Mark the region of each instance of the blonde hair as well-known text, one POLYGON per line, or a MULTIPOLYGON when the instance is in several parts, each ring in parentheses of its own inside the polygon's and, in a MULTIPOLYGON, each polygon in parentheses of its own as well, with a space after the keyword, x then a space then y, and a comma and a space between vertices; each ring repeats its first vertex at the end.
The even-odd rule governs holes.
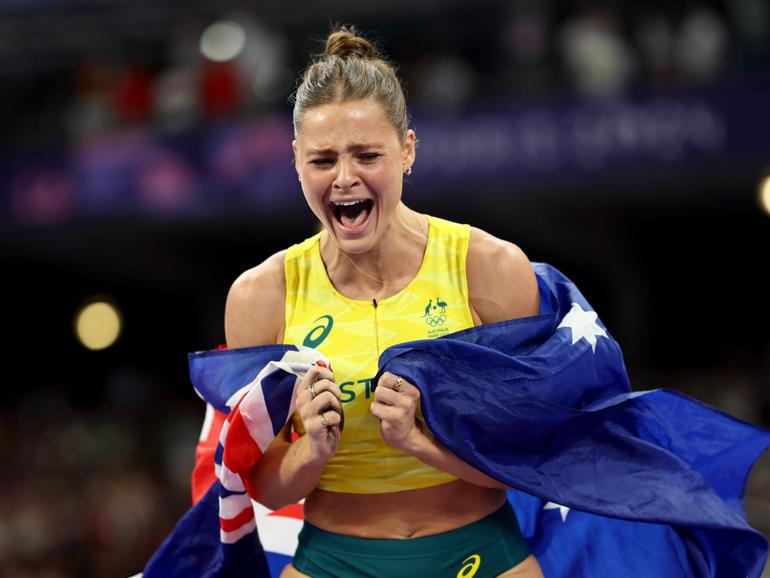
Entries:
POLYGON ((305 112, 323 104, 356 100, 372 99, 381 105, 387 117, 402 139, 407 138, 408 120, 405 96, 394 67, 371 42, 359 35, 355 27, 343 26, 331 32, 327 38, 324 53, 308 66, 292 98, 294 103, 293 120, 295 137, 299 134, 305 112))

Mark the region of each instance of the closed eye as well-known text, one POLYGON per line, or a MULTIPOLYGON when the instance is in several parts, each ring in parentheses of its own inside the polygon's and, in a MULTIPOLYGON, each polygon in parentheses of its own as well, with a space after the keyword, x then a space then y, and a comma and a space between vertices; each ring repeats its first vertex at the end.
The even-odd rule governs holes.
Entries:
POLYGON ((359 159, 365 162, 372 162, 374 161, 382 155, 379 153, 361 153, 363 154, 359 155, 359 159))
POLYGON ((331 159, 325 158, 318 158, 320 159, 315 159, 310 161, 311 164, 318 166, 329 166, 335 162, 331 159))

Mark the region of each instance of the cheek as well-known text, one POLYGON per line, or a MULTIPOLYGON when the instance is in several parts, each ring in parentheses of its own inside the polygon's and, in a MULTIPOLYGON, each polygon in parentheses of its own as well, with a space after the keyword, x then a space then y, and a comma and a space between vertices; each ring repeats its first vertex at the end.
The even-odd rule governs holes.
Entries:
POLYGON ((315 215, 322 221, 326 218, 326 211, 324 199, 325 197, 324 192, 326 190, 322 183, 315 182, 311 179, 303 179, 302 186, 302 191, 307 204, 315 215))
POLYGON ((374 189, 382 194, 386 194, 391 197, 395 192, 399 192, 401 187, 401 175, 399 171, 395 170, 392 165, 383 165, 367 172, 363 177, 369 187, 374 189))
POLYGON ((320 213, 322 208, 322 202, 320 198, 311 191, 308 191, 306 187, 303 186, 303 192, 306 202, 316 216, 321 217, 320 213))
POLYGON ((382 191, 383 201, 389 205, 395 205, 400 201, 402 193, 402 180, 399 173, 395 173, 390 171, 380 176, 378 182, 380 191, 382 191))
POLYGON ((305 197, 309 203, 318 202, 322 197, 326 188, 326 180, 318 175, 308 172, 301 175, 301 187, 305 197))

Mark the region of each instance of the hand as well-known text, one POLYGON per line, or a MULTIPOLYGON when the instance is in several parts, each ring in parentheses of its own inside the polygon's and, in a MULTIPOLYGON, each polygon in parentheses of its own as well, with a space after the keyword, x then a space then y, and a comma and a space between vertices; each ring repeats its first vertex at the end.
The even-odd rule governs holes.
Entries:
POLYGON ((415 419, 416 412, 420 399, 420 393, 417 387, 402 378, 386 371, 380 377, 370 409, 371 413, 380 420, 380 430, 383 440, 389 445, 396 448, 405 449, 414 443, 414 437, 423 435, 415 419))
POLYGON ((306 434, 301 438, 308 446, 309 460, 325 462, 336 452, 339 443, 340 433, 343 423, 343 411, 340 400, 341 392, 334 380, 334 375, 330 370, 316 365, 308 371, 298 388, 296 403, 296 409, 302 421, 306 434))

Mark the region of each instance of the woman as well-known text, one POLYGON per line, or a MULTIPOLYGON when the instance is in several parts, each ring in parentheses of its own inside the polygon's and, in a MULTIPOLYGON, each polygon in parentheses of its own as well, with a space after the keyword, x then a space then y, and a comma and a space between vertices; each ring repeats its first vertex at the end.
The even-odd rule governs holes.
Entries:
POLYGON ((435 337, 475 325, 538 314, 538 291, 530 263, 519 248, 477 229, 416 213, 401 202, 403 174, 410 174, 415 158, 415 132, 408 128, 404 95, 392 66, 383 60, 368 41, 344 27, 328 36, 325 54, 309 66, 295 95, 293 148, 296 170, 308 205, 324 226, 320 234, 277 254, 240 276, 233 285, 226 304, 226 336, 230 348, 288 342, 316 347, 331 360, 334 371, 318 367, 310 371, 299 388, 294 419, 274 441, 261 461, 250 472, 247 484, 251 497, 274 509, 305 498, 305 523, 293 565, 286 567, 281 577, 426 576, 542 576, 538 562, 527 552, 503 485, 458 459, 430 436, 420 417, 419 389, 398 376, 385 372, 374 391, 372 385, 380 352, 390 345, 414 339, 435 337), (301 436, 291 443, 291 427, 301 436))

